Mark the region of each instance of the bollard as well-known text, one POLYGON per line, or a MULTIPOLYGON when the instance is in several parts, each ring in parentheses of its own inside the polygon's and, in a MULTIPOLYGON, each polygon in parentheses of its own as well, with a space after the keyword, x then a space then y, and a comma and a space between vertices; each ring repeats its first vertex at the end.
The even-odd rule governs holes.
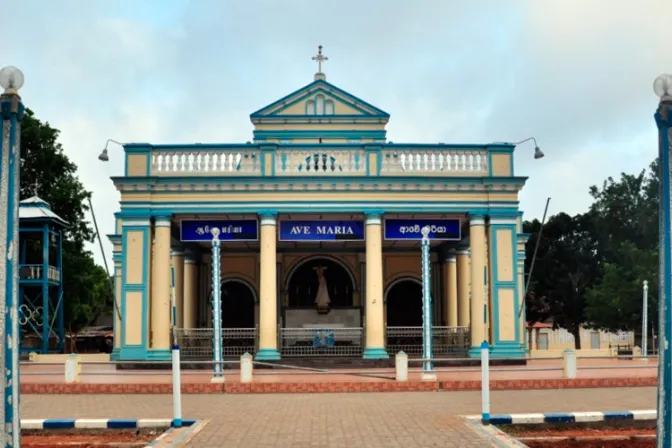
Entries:
POLYGON ((66 360, 64 365, 65 371, 65 383, 71 384, 80 382, 81 367, 78 356, 75 354, 70 354, 66 360))
POLYGON ((408 356, 404 351, 400 351, 396 354, 395 359, 396 381, 404 382, 408 380, 408 356))
POLYGON ((484 425, 488 425, 490 421, 490 407, 489 384, 489 346, 486 340, 481 343, 481 361, 482 405, 482 422, 484 425))
POLYGON ((176 344, 172 349, 172 375, 173 397, 173 427, 178 428, 182 427, 181 397, 181 373, 180 350, 176 344))
POLYGON ((576 378, 577 372, 576 352, 571 349, 566 349, 563 353, 563 376, 566 378, 576 378))
POLYGON ((240 383, 251 383, 253 379, 253 359, 252 355, 247 352, 241 356, 240 361, 240 383))

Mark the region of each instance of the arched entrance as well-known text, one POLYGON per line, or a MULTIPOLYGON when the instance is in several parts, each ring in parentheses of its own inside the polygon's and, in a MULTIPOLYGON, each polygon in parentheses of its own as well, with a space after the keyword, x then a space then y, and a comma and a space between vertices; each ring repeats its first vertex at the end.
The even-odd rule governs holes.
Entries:
POLYGON ((392 283, 388 288, 386 293, 387 327, 422 327, 422 285, 420 281, 414 278, 402 278, 392 283))
POLYGON ((289 273, 289 280, 287 286, 288 302, 288 308, 316 308, 316 299, 320 285, 319 271, 321 271, 324 278, 329 300, 329 308, 353 307, 353 295, 355 286, 352 275, 343 264, 331 258, 325 257, 315 257, 302 262, 289 273))
POLYGON ((255 317, 256 295, 254 289, 248 284, 242 280, 238 279, 227 279, 222 282, 221 289, 221 298, 222 328, 255 328, 255 317))

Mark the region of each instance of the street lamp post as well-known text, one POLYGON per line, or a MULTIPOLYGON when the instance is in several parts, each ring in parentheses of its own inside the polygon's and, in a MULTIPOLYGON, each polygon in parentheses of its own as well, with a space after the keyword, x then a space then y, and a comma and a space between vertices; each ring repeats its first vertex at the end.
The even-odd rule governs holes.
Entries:
POLYGON ((421 377, 424 380, 436 380, 436 375, 433 371, 433 366, 432 359, 433 355, 432 344, 432 311, 431 286, 430 243, 429 234, 431 230, 429 226, 424 226, 421 231, 422 235, 421 245, 422 253, 422 286, 423 320, 423 365, 421 377))
POLYGON ((660 100, 655 116, 656 123, 659 131, 659 170, 660 175, 659 198, 659 328, 659 350, 657 420, 657 431, 656 444, 657 448, 669 448, 672 444, 672 320, 672 308, 672 217, 671 212, 672 190, 671 174, 672 164, 672 75, 663 74, 654 80, 654 91, 660 100))
POLYGON ((643 288, 642 321, 642 354, 645 360, 648 353, 648 342, 647 338, 648 326, 648 281, 644 279, 643 284, 643 288))
POLYGON ((219 228, 211 228, 212 240, 212 299, 213 341, 213 375, 212 382, 224 382, 223 365, 222 335, 221 316, 221 269, 219 228))
POLYGON ((0 343, 3 347, 0 351, 0 365, 4 370, 1 387, 3 404, 0 408, 2 415, 0 426, 0 437, 3 447, 20 447, 19 379, 19 366, 18 357, 20 341, 18 319, 18 288, 19 222, 18 218, 20 182, 20 130, 24 109, 18 90, 23 86, 24 78, 20 70, 11 66, 0 69, 0 85, 5 91, 0 97, 0 113, 2 117, 2 127, 0 133, 0 246, 3 252, 0 258, 0 343))

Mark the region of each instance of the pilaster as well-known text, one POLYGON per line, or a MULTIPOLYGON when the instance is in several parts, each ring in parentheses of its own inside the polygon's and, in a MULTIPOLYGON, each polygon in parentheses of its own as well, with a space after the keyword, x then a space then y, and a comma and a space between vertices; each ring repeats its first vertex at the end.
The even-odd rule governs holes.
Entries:
POLYGON ((151 331, 150 350, 148 354, 148 359, 170 359, 171 354, 170 350, 171 344, 170 330, 171 314, 170 296, 171 292, 170 246, 171 240, 171 216, 156 216, 154 224, 153 266, 152 277, 151 306, 151 331))
POLYGON ((188 329, 192 329, 197 327, 198 303, 199 270, 198 253, 190 248, 186 248, 184 256, 184 272, 183 295, 183 328, 188 329))
POLYGON ((172 281, 172 287, 174 296, 175 304, 173 319, 173 325, 177 328, 184 328, 184 281, 185 255, 183 249, 180 247, 175 247, 171 249, 172 281))
POLYGON ((463 327, 468 327, 470 324, 470 296, 471 286, 470 263, 469 248, 459 248, 456 252, 457 284, 458 306, 458 326, 463 327))
POLYGON ((455 249, 450 249, 442 253, 442 262, 443 276, 445 280, 443 285, 444 289, 445 304, 444 309, 444 319, 448 327, 458 327, 458 284, 457 267, 457 254, 455 249))
POLYGON ((519 289, 519 283, 517 225, 515 217, 503 217, 491 216, 488 223, 489 254, 490 264, 490 286, 489 291, 492 305, 491 340, 491 357, 525 357, 523 339, 521 331, 521 319, 517 316, 521 301, 519 289))

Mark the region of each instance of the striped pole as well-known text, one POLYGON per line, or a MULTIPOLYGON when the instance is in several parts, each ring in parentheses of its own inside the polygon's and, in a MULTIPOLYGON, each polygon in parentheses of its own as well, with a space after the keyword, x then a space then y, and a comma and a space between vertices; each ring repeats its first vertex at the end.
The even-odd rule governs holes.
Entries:
POLYGON ((421 230, 422 234, 421 246, 422 252, 422 266, 423 320, 423 369, 422 378, 428 380, 436 379, 433 369, 432 356, 432 332, 431 287, 430 277, 431 273, 430 258, 430 242, 429 238, 430 228, 426 226, 421 230))
POLYGON ((212 241, 212 289, 213 349, 213 381, 220 381, 224 380, 222 358, 222 339, 221 316, 221 300, 220 243, 219 236, 220 230, 214 227, 211 231, 213 236, 212 241))

